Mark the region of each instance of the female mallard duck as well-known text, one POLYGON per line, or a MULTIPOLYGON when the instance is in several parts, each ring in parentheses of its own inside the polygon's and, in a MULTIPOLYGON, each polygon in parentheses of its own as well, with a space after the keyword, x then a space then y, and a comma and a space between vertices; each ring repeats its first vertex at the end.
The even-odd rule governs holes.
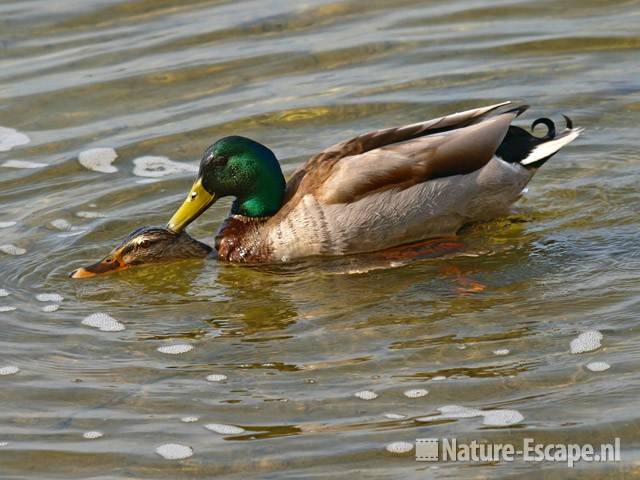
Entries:
POLYGON ((200 258, 205 257, 212 251, 211 247, 194 239, 185 232, 176 233, 161 227, 140 227, 132 232, 116 247, 105 257, 100 261, 88 266, 79 268, 70 273, 70 278, 87 278, 102 274, 112 273, 126 269, 136 265, 156 263, 191 258, 200 258))
POLYGON ((185 200, 168 223, 167 228, 179 234, 220 197, 235 196, 230 214, 216 235, 215 246, 219 259, 232 262, 284 262, 313 255, 342 255, 376 251, 433 237, 453 234, 464 224, 503 215, 517 199, 537 169, 561 148, 575 139, 580 133, 566 116, 567 128, 557 135, 552 121, 543 117, 533 122, 532 129, 541 122, 548 128, 545 137, 537 137, 510 123, 528 107, 504 103, 466 111, 419 123, 367 133, 333 146, 310 159, 286 183, 276 156, 267 147, 247 138, 236 136, 222 138, 204 152, 197 178, 185 200))

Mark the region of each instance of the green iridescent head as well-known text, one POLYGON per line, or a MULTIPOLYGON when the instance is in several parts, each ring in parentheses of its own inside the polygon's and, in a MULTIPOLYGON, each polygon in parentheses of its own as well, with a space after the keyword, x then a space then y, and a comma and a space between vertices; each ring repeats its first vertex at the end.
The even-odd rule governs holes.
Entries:
POLYGON ((273 152, 262 144, 241 136, 230 136, 219 140, 205 151, 201 161, 198 176, 187 198, 171 219, 167 227, 175 232, 180 231, 194 220, 219 198, 227 196, 235 197, 231 213, 252 217, 265 217, 273 215, 280 209, 284 196, 286 183, 279 164, 273 152))

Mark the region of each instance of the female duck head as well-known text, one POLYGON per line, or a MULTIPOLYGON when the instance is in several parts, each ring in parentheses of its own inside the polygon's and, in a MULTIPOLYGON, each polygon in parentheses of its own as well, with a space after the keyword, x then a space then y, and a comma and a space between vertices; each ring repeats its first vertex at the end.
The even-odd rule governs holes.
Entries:
POLYGON ((70 275, 71 278, 87 278, 102 274, 120 271, 132 266, 156 263, 173 260, 205 257, 212 251, 211 247, 190 237, 186 232, 176 233, 160 227, 141 227, 129 234, 122 242, 100 261, 91 265, 74 270, 70 275))
POLYGON ((229 136, 218 141, 206 150, 201 161, 198 176, 185 200, 168 223, 168 229, 177 232, 181 231, 201 214, 220 197, 231 196, 236 198, 232 208, 232 213, 251 217, 264 217, 274 215, 282 205, 286 183, 279 164, 273 152, 263 145, 250 139, 239 136, 229 136))

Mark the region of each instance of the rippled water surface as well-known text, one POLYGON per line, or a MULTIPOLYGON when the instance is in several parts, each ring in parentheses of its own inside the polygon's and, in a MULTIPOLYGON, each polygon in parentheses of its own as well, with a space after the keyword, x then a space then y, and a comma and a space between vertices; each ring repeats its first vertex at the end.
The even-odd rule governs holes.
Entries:
MULTIPOLYGON (((639 219, 640 7, 636 1, 303 1, 16 0, 0 2, 0 246, 0 475, 2 479, 243 478, 634 478, 640 474, 640 373, 639 219), (192 261, 128 271, 94 281, 71 281, 67 273, 99 257, 136 226, 165 223, 189 188, 200 153, 220 136, 239 133, 266 143, 276 152, 287 173, 323 147, 367 130, 406 123, 505 100, 524 100, 533 106, 522 121, 567 113, 587 132, 541 169, 510 217, 467 227, 454 243, 435 244, 420 258, 408 261, 375 256, 260 268, 192 261), (572 472, 561 464, 493 463, 489 464, 417 463, 411 453, 390 453, 386 446, 429 436, 516 443, 527 436, 546 443, 601 443, 621 437, 622 462, 578 465, 572 472), (79 163, 79 153, 95 148, 113 148, 118 157, 94 171, 79 163), (453 404, 483 411, 485 416, 417 421, 453 404), (602 334, 601 346, 594 351, 571 354, 570 342, 589 330, 602 334), (495 425, 485 411, 510 409, 514 426, 495 425)), ((191 228, 192 235, 210 243, 230 204, 221 200, 191 228)))

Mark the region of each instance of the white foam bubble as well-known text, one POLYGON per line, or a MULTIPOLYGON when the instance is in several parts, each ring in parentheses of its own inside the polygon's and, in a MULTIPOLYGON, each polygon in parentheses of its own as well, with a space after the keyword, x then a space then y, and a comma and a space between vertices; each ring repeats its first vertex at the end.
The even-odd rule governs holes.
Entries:
POLYGON ((443 420, 453 419, 470 418, 482 416, 483 412, 480 410, 473 408, 455 405, 448 405, 436 409, 441 413, 438 415, 417 418, 416 420, 422 422, 429 422, 443 420))
POLYGON ((45 167, 48 165, 46 163, 25 161, 12 159, 13 160, 8 160, 4 162, 1 166, 8 168, 23 169, 33 169, 45 167))
POLYGON ((97 439, 103 437, 103 433, 99 431, 90 431, 83 433, 82 437, 83 436, 86 439, 97 439))
POLYGON ((433 381, 439 381, 446 380, 447 377, 445 376, 436 376, 430 379, 433 381))
POLYGON ((365 391, 361 391, 354 393, 354 396, 363 400, 372 400, 377 398, 378 396, 379 395, 374 392, 369 390, 363 390, 365 391))
POLYGON ((22 255, 26 253, 26 249, 19 247, 16 246, 12 244, 2 244, 4 245, 0 245, 0 251, 6 254, 11 255, 22 255))
POLYGON ((30 138, 25 134, 20 132, 13 128, 5 127, 0 126, 0 152, 4 152, 8 151, 17 146, 28 144, 30 142, 30 138))
POLYGON ((15 311, 16 309, 16 307, 7 305, 0 305, 0 312, 4 312, 15 311))
POLYGON ((493 351, 493 354, 497 356, 504 356, 509 354, 511 350, 507 349, 498 349, 493 351))
POLYGON ((515 410, 511 410, 505 409, 503 410, 495 410, 487 411, 483 412, 483 424, 489 426, 507 426, 517 424, 521 422, 524 418, 522 414, 515 410))
POLYGON ((59 219, 55 219, 50 222, 50 225, 54 228, 61 231, 67 231, 71 230, 72 226, 72 224, 68 221, 64 219, 60 218, 59 219))
POLYGON ((98 148, 92 148, 81 152, 78 156, 79 163, 86 168, 93 171, 104 173, 114 173, 119 170, 111 164, 118 156, 115 150, 109 147, 105 148, 100 147, 98 148))
POLYGON ((513 425, 521 422, 524 418, 522 414, 516 410, 502 409, 484 411, 473 408, 455 405, 447 405, 437 409, 441 414, 427 417, 422 417, 415 419, 420 422, 429 422, 442 420, 459 419, 479 417, 483 417, 483 424, 489 426, 504 426, 513 425))
POLYGON ((54 302, 59 303, 63 301, 63 297, 59 294, 55 293, 42 293, 36 295, 36 299, 41 302, 54 302))
POLYGON ((186 417, 182 417, 180 420, 185 423, 193 423, 198 421, 199 419, 199 417, 193 416, 184 416, 186 417))
POLYGON ((1 221, 0 224, 0 228, 8 228, 13 226, 17 224, 17 222, 15 221, 1 221))
POLYGON ((178 444, 165 444, 156 448, 156 453, 162 457, 169 460, 179 460, 188 458, 193 455, 193 449, 189 446, 178 444))
POLYGON ((393 413, 386 413, 385 412, 384 417, 389 419, 398 420, 406 418, 406 415, 393 413))
POLYGON ((0 367, 0 375, 3 376, 15 374, 19 372, 20 370, 18 367, 14 366, 3 366, 5 367, 0 367))
POLYGON ((414 446, 413 443, 406 442, 402 441, 398 441, 387 444, 385 448, 389 452, 398 454, 407 453, 413 450, 414 446))
POLYGON ((60 305, 58 304, 50 304, 42 307, 42 311, 47 313, 51 313, 57 311, 60 307, 60 305))
POLYGON ((217 424, 213 423, 211 424, 206 424, 204 427, 209 430, 219 434, 226 435, 231 435, 240 434, 246 431, 242 428, 234 425, 224 424, 217 424))
POLYGON ((478 409, 455 405, 447 405, 437 409, 441 414, 446 416, 450 418, 468 418, 480 416, 484 413, 478 409))
POLYGON ((227 375, 223 374, 211 374, 206 377, 206 381, 213 382, 220 382, 228 379, 227 375))
POLYGON ((171 345, 166 345, 158 347, 157 350, 162 353, 175 355, 189 352, 189 351, 193 350, 193 346, 188 344, 173 344, 171 345))
POLYGON ((5 289, 0 288, 0 297, 5 297, 10 295, 10 292, 9 292, 5 289))
POLYGON ((90 211, 79 211, 75 213, 77 217, 89 219, 101 218, 105 218, 107 216, 106 215, 100 212, 90 211))
POLYGON ((576 354, 581 353, 597 350, 601 345, 601 341, 603 337, 602 333, 596 330, 590 330, 580 334, 577 338, 573 339, 570 343, 570 350, 572 354, 576 354))
POLYGON ((9 442, 3 441, 1 442, 0 443, 0 447, 4 447, 9 445, 9 442))
POLYGON ((120 322, 115 319, 109 315, 105 313, 95 313, 86 317, 81 324, 92 327, 97 328, 101 331, 108 332, 113 332, 125 330, 125 326, 120 322))
POLYGON ((587 369, 594 372, 600 372, 608 370, 610 366, 607 362, 601 361, 597 361, 589 363, 586 366, 587 369))
POLYGON ((162 156, 145 156, 134 159, 134 165, 133 174, 137 176, 154 178, 185 172, 198 172, 198 167, 194 165, 173 161, 166 157, 162 156))
POLYGON ((429 393, 428 390, 424 389, 412 389, 404 392, 404 395, 409 398, 419 398, 425 396, 429 393))

